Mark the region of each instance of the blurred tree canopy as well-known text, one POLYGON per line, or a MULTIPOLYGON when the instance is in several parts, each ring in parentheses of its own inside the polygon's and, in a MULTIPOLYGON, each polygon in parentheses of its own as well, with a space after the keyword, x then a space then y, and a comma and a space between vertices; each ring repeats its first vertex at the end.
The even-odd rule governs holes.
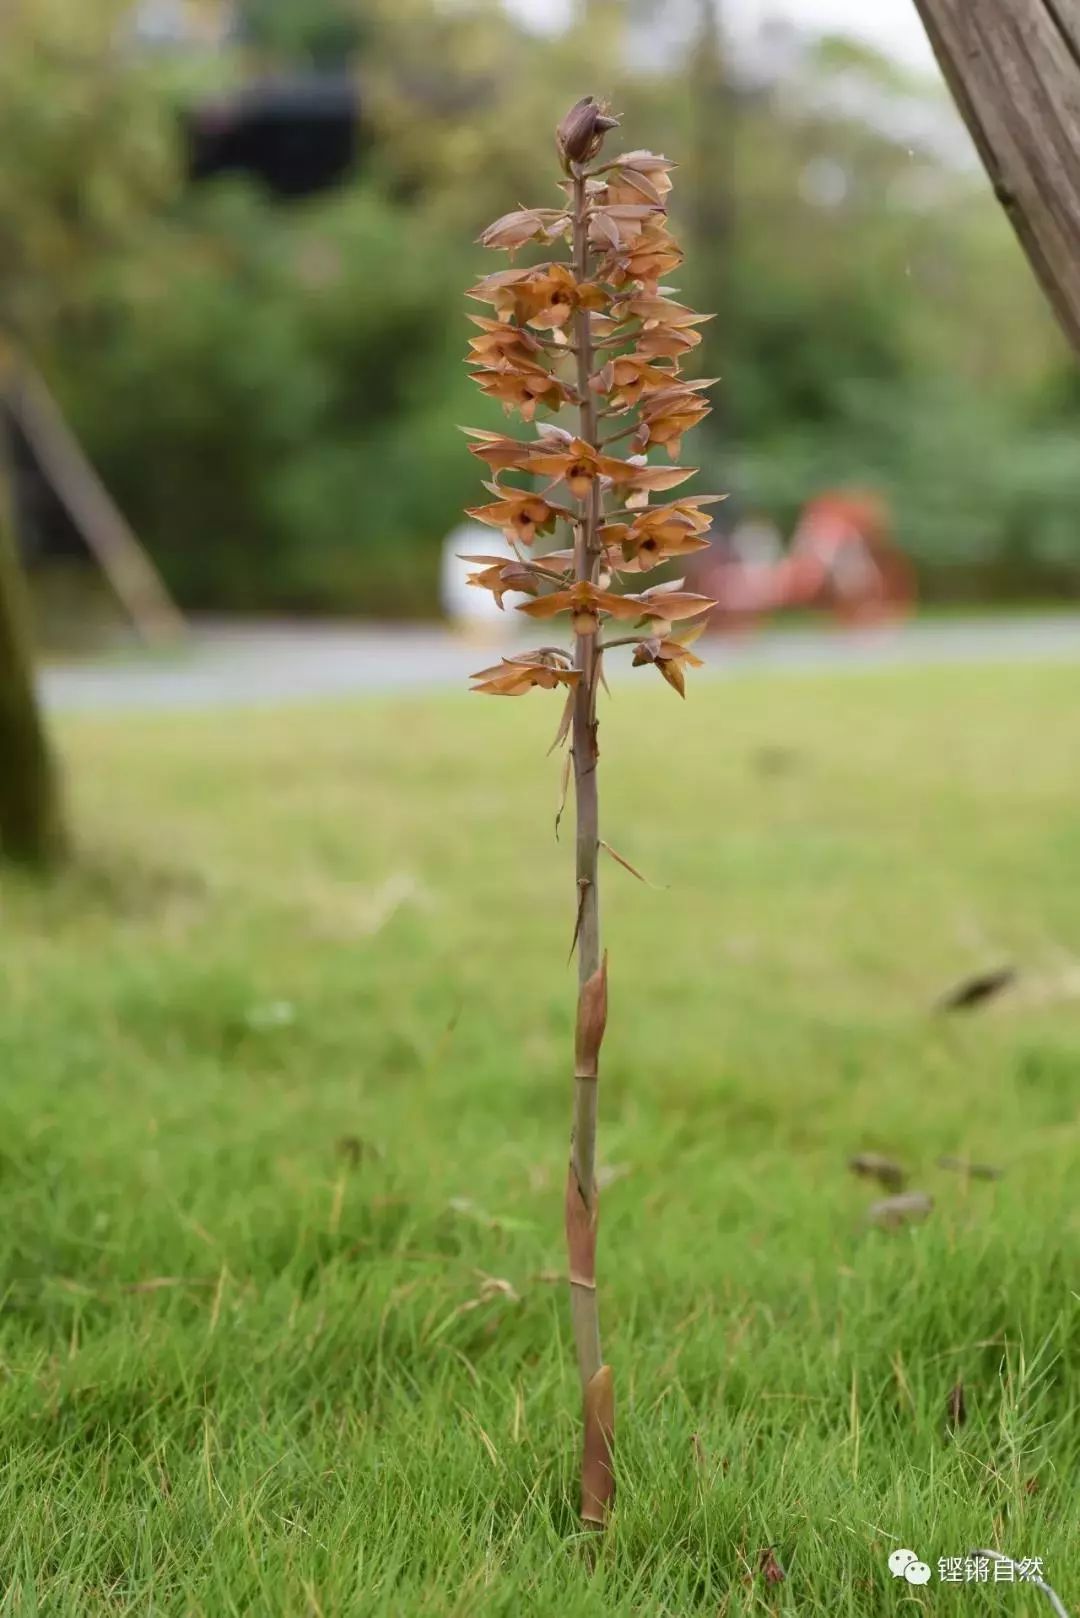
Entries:
POLYGON ((734 491, 733 509, 766 510, 788 525, 804 499, 838 482, 882 489, 929 592, 954 597, 1047 594, 1079 586, 1080 392, 1070 362, 979 170, 965 160, 943 91, 844 41, 788 51, 778 66, 710 75, 696 30, 707 9, 584 4, 571 31, 548 39, 527 34, 495 0, 249 0, 226 47, 153 51, 139 38, 136 7, 113 0, 26 0, 0 18, 0 291, 4 324, 28 346, 64 403, 87 449, 182 601, 193 607, 368 612, 435 609, 438 545, 478 486, 456 423, 498 424, 464 376, 465 288, 482 257, 471 243, 482 224, 506 208, 551 197, 549 129, 579 93, 610 92, 638 144, 684 159, 676 177, 691 301, 719 311, 702 365, 724 379, 722 408, 701 434, 712 480, 734 491), (355 177, 339 190, 285 205, 236 176, 193 188, 185 181, 182 112, 262 73, 342 61, 355 73, 367 138, 355 177))

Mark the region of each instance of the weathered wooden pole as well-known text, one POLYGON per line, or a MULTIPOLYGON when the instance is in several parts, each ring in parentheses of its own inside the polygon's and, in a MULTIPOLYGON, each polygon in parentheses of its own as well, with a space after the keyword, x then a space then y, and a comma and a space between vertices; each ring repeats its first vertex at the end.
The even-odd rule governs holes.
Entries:
POLYGON ((43 869, 61 859, 66 845, 56 773, 34 687, 25 589, 11 529, 0 502, 0 858, 43 869))
POLYGON ((186 633, 185 622, 149 557, 110 496, 84 452, 40 374, 22 357, 19 364, 11 364, 7 377, 6 404, 30 446, 42 471, 127 611, 141 638, 149 645, 176 644, 186 633))
POLYGON ((1080 4, 1075 0, 914 0, 943 73, 978 150, 999 198, 1073 348, 1080 354, 1080 4))
MULTIPOLYGON (((5 438, 0 435, 0 859, 42 869, 60 861, 67 845, 57 773, 35 687, 28 596, 14 536, 5 438)), ((0 333, 0 392, 10 380, 11 355, 0 333)))

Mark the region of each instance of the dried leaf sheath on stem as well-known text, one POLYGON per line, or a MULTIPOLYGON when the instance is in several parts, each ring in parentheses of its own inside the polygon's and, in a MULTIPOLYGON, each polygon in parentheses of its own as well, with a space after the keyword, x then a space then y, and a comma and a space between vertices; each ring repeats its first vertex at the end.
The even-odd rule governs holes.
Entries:
POLYGON ((535 427, 531 440, 470 428, 471 451, 491 468, 491 501, 470 511, 476 519, 502 530, 514 555, 471 557, 480 567, 469 583, 492 591, 501 608, 508 592, 527 596, 516 610, 541 622, 568 616, 573 643, 514 654, 474 677, 476 691, 503 696, 567 687, 554 747, 570 744, 577 816, 573 946, 579 956, 573 1118, 565 1207, 572 1318, 583 1402, 582 1521, 602 1528, 613 1500, 614 1391, 612 1373, 601 1353, 595 1266, 598 1214, 596 1155, 599 1055, 607 1018, 607 957, 601 951, 598 875, 599 831, 597 705, 605 655, 631 646, 633 666, 651 665, 683 696, 686 670, 701 662, 689 649, 693 635, 675 627, 708 611, 713 603, 674 584, 635 593, 623 589, 622 574, 634 576, 707 545, 704 507, 718 496, 662 497, 694 474, 690 468, 648 460, 656 448, 674 463, 684 435, 709 412, 702 394, 709 382, 684 378, 681 365, 699 344, 702 317, 676 300, 662 281, 683 259, 666 225, 671 162, 658 154, 637 150, 590 168, 607 134, 618 125, 605 106, 589 96, 572 107, 557 131, 564 197, 561 207, 519 208, 485 230, 485 246, 551 252, 565 242, 571 262, 552 260, 488 274, 468 294, 493 309, 495 318, 475 316, 469 361, 480 390, 535 427), (572 546, 534 557, 531 548, 560 522, 569 528, 572 546), (574 431, 536 416, 574 411, 574 431), (613 621, 634 629, 604 641, 605 626, 613 621))

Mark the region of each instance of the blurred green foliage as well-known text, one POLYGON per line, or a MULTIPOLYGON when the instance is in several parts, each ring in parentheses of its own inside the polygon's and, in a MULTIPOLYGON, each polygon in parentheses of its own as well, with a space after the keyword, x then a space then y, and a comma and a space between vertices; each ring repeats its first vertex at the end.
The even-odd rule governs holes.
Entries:
POLYGON ((481 261, 472 242, 485 221, 519 202, 550 200, 555 176, 548 133, 567 102, 589 88, 612 92, 630 139, 680 156, 677 216, 689 257, 681 285, 696 304, 717 310, 702 365, 724 379, 717 412, 693 446, 713 485, 734 491, 730 509, 767 511, 788 526, 804 500, 837 483, 884 490, 928 592, 949 597, 1035 596, 1079 588, 1080 396, 1068 357, 981 172, 896 132, 913 107, 953 139, 944 92, 844 43, 793 56, 775 78, 725 80, 700 40, 661 51, 664 9, 589 4, 572 30, 552 40, 526 35, 493 0, 446 8, 435 0, 253 0, 241 41, 213 54, 153 53, 133 43, 130 7, 106 0, 28 0, 0 24, 0 290, 5 320, 34 353, 107 481, 185 604, 198 607, 414 614, 435 610, 438 546, 480 484, 456 423, 496 424, 464 378, 465 288, 481 261), (189 189, 182 178, 181 110, 196 97, 265 69, 324 60, 350 40, 370 141, 354 181, 337 192, 286 206, 237 178, 189 189))

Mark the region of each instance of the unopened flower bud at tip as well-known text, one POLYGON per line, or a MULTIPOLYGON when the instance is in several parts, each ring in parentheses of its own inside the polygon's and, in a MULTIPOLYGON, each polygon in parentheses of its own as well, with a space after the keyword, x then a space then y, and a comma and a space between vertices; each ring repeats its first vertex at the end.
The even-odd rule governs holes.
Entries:
POLYGON ((619 126, 619 119, 611 115, 607 102, 598 102, 594 96, 587 96, 578 101, 568 112, 557 127, 556 142, 565 167, 569 168, 570 164, 587 162, 599 152, 605 133, 619 126))

